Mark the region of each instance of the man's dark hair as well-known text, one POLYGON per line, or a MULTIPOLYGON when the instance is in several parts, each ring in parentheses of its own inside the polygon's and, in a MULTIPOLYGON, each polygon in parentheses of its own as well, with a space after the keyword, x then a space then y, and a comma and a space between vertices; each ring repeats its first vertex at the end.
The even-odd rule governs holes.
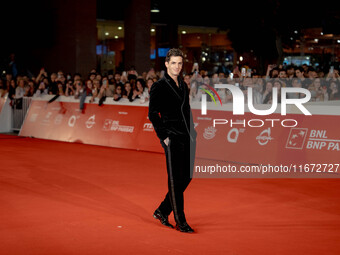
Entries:
POLYGON ((173 57, 171 56, 175 57, 179 56, 183 58, 184 54, 183 53, 180 49, 176 48, 171 48, 173 49, 170 49, 167 53, 165 60, 167 62, 169 62, 171 57, 173 57))
POLYGON ((286 69, 287 70, 291 69, 295 69, 294 65, 291 64, 287 66, 286 69))
POLYGON ((308 72, 311 72, 316 71, 312 66, 308 66, 308 72))
POLYGON ((298 70, 302 73, 304 73, 305 72, 302 66, 299 66, 295 68, 295 71, 298 70))

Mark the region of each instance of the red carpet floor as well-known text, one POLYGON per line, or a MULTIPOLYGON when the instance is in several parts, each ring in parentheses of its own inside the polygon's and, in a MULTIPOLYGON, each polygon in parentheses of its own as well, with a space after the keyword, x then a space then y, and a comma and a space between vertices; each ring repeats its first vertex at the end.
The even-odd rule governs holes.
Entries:
MULTIPOLYGON (((12 136, 0 135, 0 254, 125 254, 277 254, 340 254, 340 180, 332 179, 194 179, 185 194, 187 219, 191 226, 196 230, 196 234, 184 234, 164 227, 152 217, 152 213, 165 194, 167 185, 164 155, 160 154, 94 146, 50 141, 12 136)), ((171 214, 171 223, 175 222, 171 214)))

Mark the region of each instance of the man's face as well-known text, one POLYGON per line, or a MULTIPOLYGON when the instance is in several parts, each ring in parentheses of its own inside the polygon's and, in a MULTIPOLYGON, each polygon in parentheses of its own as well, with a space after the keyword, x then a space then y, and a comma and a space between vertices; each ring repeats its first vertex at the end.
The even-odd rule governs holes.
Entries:
POLYGON ((291 68, 287 70, 287 74, 290 75, 294 75, 294 68, 291 68))
POLYGON ((286 78, 287 76, 285 71, 280 71, 279 76, 279 78, 286 78))
POLYGON ((279 72, 277 71, 279 70, 274 69, 272 72, 272 77, 278 77, 279 72))
POLYGON ((317 73, 314 71, 309 71, 308 74, 309 78, 316 78, 317 77, 317 73))
POLYGON ((294 71, 296 72, 295 73, 298 78, 302 78, 303 77, 303 73, 298 69, 294 71))
POLYGON ((174 76, 177 77, 180 73, 183 65, 183 61, 182 57, 178 56, 171 56, 169 62, 165 62, 166 68, 167 66, 167 71, 170 76, 174 76))

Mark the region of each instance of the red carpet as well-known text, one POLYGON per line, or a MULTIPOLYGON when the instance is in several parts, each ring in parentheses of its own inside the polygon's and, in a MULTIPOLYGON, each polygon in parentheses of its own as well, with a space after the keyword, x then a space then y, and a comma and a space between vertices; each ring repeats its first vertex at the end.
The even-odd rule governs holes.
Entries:
MULTIPOLYGON (((164 227, 152 217, 152 213, 165 194, 167 185, 164 155, 160 154, 93 146, 0 135, 0 151, 1 159, 0 168, 0 254, 101 254, 271 254, 340 254, 340 180, 334 179, 194 179, 185 194, 187 219, 190 225, 196 230, 196 234, 184 234, 164 227)), ((175 222, 171 214, 171 223, 175 222)))

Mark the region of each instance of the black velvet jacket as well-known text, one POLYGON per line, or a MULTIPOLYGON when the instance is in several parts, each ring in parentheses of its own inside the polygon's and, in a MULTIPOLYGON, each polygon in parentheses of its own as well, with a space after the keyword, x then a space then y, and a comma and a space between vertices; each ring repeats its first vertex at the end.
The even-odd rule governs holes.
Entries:
POLYGON ((150 92, 149 112, 148 114, 149 118, 152 123, 158 137, 162 141, 168 137, 170 138, 179 137, 190 137, 191 141, 195 141, 197 136, 194 127, 191 110, 189 103, 189 94, 188 87, 180 77, 178 77, 179 87, 178 87, 173 79, 166 73, 164 77, 152 85, 150 92))

